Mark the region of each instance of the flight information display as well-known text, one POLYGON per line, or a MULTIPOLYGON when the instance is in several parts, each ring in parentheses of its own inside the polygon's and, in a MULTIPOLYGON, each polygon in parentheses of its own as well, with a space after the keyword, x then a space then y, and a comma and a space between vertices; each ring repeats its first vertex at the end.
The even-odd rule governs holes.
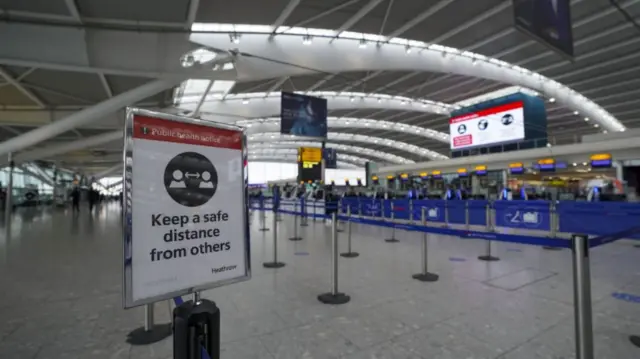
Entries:
POLYGON ((455 150, 480 146, 487 146, 502 143, 521 141, 525 138, 524 113, 524 102, 519 101, 461 115, 450 119, 450 141, 451 149, 455 150))

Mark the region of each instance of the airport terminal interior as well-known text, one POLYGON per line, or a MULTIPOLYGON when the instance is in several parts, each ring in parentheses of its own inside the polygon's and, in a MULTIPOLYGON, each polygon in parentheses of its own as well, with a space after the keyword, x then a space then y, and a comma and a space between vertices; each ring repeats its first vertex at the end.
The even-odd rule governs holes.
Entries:
POLYGON ((640 358, 640 163, 640 89, 640 0, 0 0, 0 301, 0 359, 623 359, 640 358))

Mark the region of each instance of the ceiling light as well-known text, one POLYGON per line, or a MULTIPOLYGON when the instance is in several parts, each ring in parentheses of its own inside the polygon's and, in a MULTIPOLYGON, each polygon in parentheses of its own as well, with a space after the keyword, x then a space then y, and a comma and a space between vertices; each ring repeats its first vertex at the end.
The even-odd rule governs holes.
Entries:
POLYGON ((585 122, 588 122, 589 120, 588 116, 587 118, 586 116, 584 119, 585 122))
POLYGON ((575 167, 576 165, 577 167, 577 163, 576 163, 571 164, 575 167))
POLYGON ((599 123, 598 125, 597 123, 593 125, 596 129, 597 128, 599 127, 599 123))
POLYGON ((412 50, 410 46, 406 46, 405 50, 406 54, 410 54, 412 50))
POLYGON ((378 103, 381 103, 382 101, 381 97, 380 99, 379 97, 377 100, 378 103))
POLYGON ((361 49, 365 49, 367 47, 367 43, 365 39, 361 39, 359 44, 359 48, 361 49))
POLYGON ((549 101, 551 103, 553 103, 557 100, 554 98, 550 98, 549 101))
POLYGON ((230 41, 235 44, 239 44, 240 40, 240 36, 237 34, 230 34, 229 37, 230 37, 230 41))
POLYGON ((402 105, 405 105, 406 103, 405 99, 404 101, 403 99, 401 102, 402 105))
POLYGON ((578 111, 574 111, 573 114, 575 115, 579 115, 579 112, 578 111))
POLYGON ((587 165, 587 162, 583 162, 582 165, 585 166, 587 165))
POLYGON ((311 45, 312 41, 312 37, 307 35, 303 37, 303 44, 306 45, 311 45))
POLYGON ((603 133, 606 134, 609 132, 607 130, 603 130, 603 133))
POLYGON ((242 100, 242 104, 246 104, 245 105, 249 103, 249 99, 246 99, 246 98, 242 100))
POLYGON ((474 67, 477 63, 477 60, 475 59, 472 60, 472 64, 474 67))
POLYGON ((354 97, 350 97, 350 102, 354 102, 355 100, 355 98, 354 97))
POLYGON ((552 145, 549 143, 547 143, 547 147, 551 147, 552 145))

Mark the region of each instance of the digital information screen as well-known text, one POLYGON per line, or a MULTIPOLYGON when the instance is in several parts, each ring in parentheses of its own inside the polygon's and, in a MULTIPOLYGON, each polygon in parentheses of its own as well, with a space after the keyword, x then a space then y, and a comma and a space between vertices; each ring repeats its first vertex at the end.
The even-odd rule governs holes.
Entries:
POLYGON ((449 119, 450 125, 450 145, 452 150, 482 146, 486 146, 501 143, 520 141, 525 138, 524 114, 523 102, 519 101, 455 117, 449 119))
POLYGON ((282 92, 281 103, 281 133, 291 135, 307 137, 323 138, 327 138, 327 100, 322 98, 314 97, 293 93, 282 92))
POLYGON ((306 147, 300 147, 298 151, 299 157, 298 161, 301 162, 321 162, 322 158, 322 149, 320 148, 306 147))
POLYGON ((322 180, 322 148, 304 147, 300 147, 298 150, 298 181, 302 181, 306 182, 311 181, 313 182, 322 180))

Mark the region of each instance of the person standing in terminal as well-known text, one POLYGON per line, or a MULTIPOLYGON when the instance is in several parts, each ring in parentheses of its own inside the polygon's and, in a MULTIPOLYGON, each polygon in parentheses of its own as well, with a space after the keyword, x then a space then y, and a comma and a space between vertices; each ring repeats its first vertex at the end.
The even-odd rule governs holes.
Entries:
POLYGON ((96 191, 93 189, 89 189, 88 194, 89 207, 89 211, 92 212, 97 198, 97 191, 96 191))
POLYGON ((78 187, 74 187, 71 193, 72 205, 72 211, 74 212, 78 212, 79 214, 79 209, 80 193, 78 187))

